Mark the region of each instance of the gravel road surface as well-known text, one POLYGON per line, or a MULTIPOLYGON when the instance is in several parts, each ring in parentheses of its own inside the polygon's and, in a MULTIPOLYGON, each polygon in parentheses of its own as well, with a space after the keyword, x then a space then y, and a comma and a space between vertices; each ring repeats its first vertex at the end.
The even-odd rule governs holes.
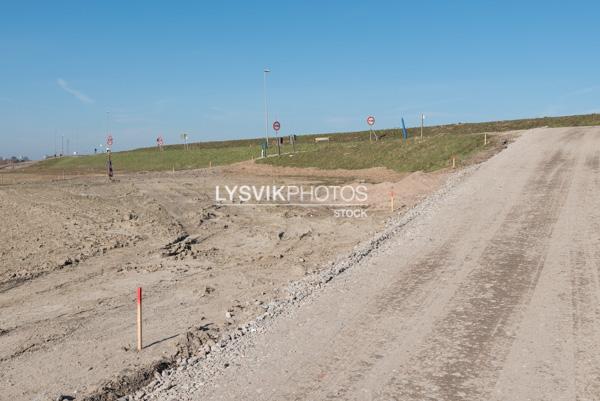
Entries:
POLYGON ((262 332, 233 342, 230 351, 164 375, 171 383, 139 394, 138 398, 167 400, 391 400, 600 400, 600 283, 598 265, 600 254, 600 127, 528 130, 505 150, 476 168, 405 225, 367 257, 273 321, 262 332))

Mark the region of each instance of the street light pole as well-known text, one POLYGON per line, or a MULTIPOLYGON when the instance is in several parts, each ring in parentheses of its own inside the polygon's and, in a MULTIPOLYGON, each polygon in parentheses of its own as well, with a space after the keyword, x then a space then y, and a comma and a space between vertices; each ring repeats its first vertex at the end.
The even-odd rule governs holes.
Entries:
MULTIPOLYGON (((269 69, 265 68, 263 72, 263 81, 264 97, 265 119, 265 135, 267 150, 268 148, 268 112, 267 91, 267 87, 266 85, 267 75, 270 71, 269 69)), ((265 152, 267 151, 266 149, 265 152)))

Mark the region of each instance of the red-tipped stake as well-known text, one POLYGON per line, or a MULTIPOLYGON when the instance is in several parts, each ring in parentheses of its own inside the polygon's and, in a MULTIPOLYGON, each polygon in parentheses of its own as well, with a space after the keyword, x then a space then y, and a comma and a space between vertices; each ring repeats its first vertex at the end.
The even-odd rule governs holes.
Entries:
POLYGON ((142 350, 142 288, 138 286, 137 291, 137 348, 138 352, 142 350))

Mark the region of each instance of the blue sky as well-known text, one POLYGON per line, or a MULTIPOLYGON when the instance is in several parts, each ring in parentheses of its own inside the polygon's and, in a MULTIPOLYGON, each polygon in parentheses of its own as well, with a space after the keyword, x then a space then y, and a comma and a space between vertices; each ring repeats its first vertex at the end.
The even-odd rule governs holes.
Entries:
POLYGON ((365 119, 370 113, 377 118, 376 127, 398 127, 403 116, 408 125, 416 125, 421 111, 427 115, 426 124, 432 124, 599 112, 600 6, 597 2, 388 1, 272 1, 155 2, 147 1, 4 1, 0 5, 0 156, 25 155, 36 158, 53 152, 62 135, 70 140, 70 149, 85 153, 106 140, 107 122, 115 141, 114 150, 154 145, 156 136, 162 135, 167 143, 177 143, 182 132, 188 132, 192 141, 255 137, 264 135, 263 67, 271 68, 268 83, 270 117, 281 120, 283 134, 325 132, 366 129, 365 119))

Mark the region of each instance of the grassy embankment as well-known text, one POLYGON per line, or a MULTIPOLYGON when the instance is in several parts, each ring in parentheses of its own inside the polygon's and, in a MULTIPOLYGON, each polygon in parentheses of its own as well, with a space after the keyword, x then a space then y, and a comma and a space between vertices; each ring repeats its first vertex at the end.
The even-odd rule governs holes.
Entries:
MULTIPOLYGON (((310 150, 280 157, 261 159, 258 163, 266 163, 278 166, 301 167, 313 167, 323 169, 361 169, 373 167, 385 167, 399 172, 424 171, 431 171, 449 166, 453 157, 459 162, 467 158, 476 151, 484 148, 484 134, 441 134, 433 136, 424 136, 423 140, 418 139, 405 142, 399 139, 389 139, 376 142, 358 141, 323 144, 316 145, 310 150)), ((488 137, 488 142, 493 141, 488 137)), ((492 142, 487 146, 493 146, 492 142)))
MULTIPOLYGON (((356 169, 374 167, 386 167, 398 171, 435 170, 448 165, 450 159, 454 156, 459 160, 466 158, 483 148, 483 133, 528 129, 542 126, 555 127, 600 125, 600 114, 585 115, 445 125, 425 127, 422 142, 412 139, 420 136, 420 128, 408 128, 409 143, 402 143, 400 128, 375 130, 381 141, 369 143, 369 131, 299 135, 295 155, 263 159, 258 162, 283 166, 356 169), (330 136, 331 143, 315 144, 314 137, 330 136)), ((259 157, 261 137, 255 139, 192 143, 186 151, 182 145, 165 146, 163 152, 158 152, 156 148, 146 148, 113 153, 113 164, 116 171, 156 171, 190 169, 229 164, 259 157)), ((25 170, 38 173, 64 171, 68 173, 104 173, 106 165, 106 154, 51 159, 40 162, 25 170)), ((286 144, 282 149, 283 153, 291 152, 291 146, 286 144)), ((268 152, 276 153, 276 146, 272 145, 268 152)))

